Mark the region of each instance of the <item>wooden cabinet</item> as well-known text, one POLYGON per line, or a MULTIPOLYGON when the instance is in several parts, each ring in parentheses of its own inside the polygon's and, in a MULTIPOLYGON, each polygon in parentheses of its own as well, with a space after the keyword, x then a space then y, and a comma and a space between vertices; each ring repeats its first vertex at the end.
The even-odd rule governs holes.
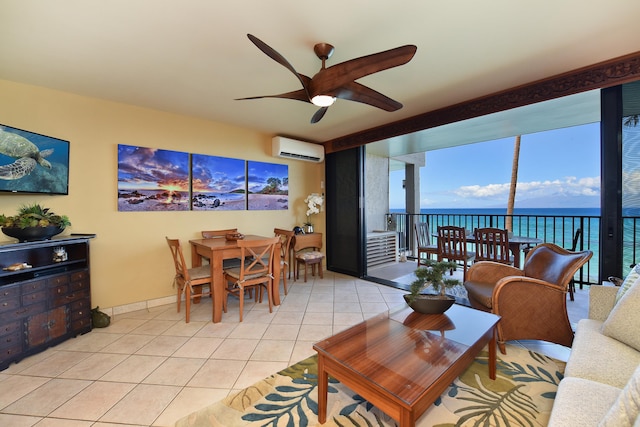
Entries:
POLYGON ((91 311, 89 256, 89 240, 90 234, 82 237, 55 238, 47 241, 20 243, 11 243, 0 245, 0 323, 0 370, 6 369, 12 362, 16 362, 29 355, 34 354, 74 336, 91 331, 91 311), (14 271, 4 270, 9 266, 16 263, 26 263, 32 267, 14 271), (54 257, 54 248, 62 248, 67 258, 61 261, 59 257, 54 257))

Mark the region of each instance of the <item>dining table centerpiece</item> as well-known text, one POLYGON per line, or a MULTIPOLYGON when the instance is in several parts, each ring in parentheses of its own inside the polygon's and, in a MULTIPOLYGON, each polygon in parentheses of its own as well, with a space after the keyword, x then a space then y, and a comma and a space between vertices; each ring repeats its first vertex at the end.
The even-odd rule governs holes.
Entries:
POLYGON ((24 205, 19 208, 16 215, 8 216, 0 213, 0 225, 2 232, 6 235, 17 239, 22 242, 45 240, 63 232, 66 227, 71 225, 69 218, 65 215, 59 215, 39 204, 34 204, 24 205))
POLYGON ((432 314, 443 313, 453 305, 455 298, 446 294, 446 290, 454 287, 460 284, 460 280, 444 277, 446 272, 457 268, 456 262, 444 261, 436 261, 429 259, 423 261, 424 267, 417 268, 414 273, 416 278, 410 285, 410 293, 403 296, 406 302, 414 311, 425 314, 432 314), (427 294, 422 292, 430 288, 432 292, 427 294))
POLYGON ((308 208, 306 212, 306 222, 304 222, 305 230, 306 233, 314 233, 313 223, 311 221, 311 216, 319 213, 324 201, 323 197, 317 193, 312 193, 304 199, 304 201, 308 208))

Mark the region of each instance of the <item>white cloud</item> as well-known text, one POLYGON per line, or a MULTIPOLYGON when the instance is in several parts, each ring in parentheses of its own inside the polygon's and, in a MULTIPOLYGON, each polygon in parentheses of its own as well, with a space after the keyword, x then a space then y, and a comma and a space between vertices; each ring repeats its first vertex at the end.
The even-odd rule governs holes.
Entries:
MULTIPOLYGON (((600 194, 600 177, 587 177, 578 179, 575 177, 566 177, 562 179, 540 181, 522 182, 518 182, 516 190, 516 197, 520 200, 534 198, 554 196, 596 196, 600 194)), ((494 200, 506 201, 508 196, 510 185, 508 182, 503 184, 490 184, 483 186, 478 185, 466 186, 462 186, 452 192, 457 196, 466 199, 489 200, 494 200)))

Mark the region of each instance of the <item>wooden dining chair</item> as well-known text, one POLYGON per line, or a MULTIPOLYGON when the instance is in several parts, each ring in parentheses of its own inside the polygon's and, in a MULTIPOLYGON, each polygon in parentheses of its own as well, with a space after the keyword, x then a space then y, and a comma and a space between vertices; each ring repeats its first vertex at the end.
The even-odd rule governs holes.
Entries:
MULTIPOLYGON (((274 233, 280 240, 280 259, 281 271, 283 278, 284 292, 286 296, 288 292, 287 283, 287 279, 289 274, 290 266, 290 260, 289 260, 291 249, 291 245, 295 232, 291 230, 280 229, 278 228, 274 228, 274 233)), ((276 286, 278 285, 279 277, 276 282, 276 286)))
POLYGON ((429 226, 427 222, 417 222, 414 226, 415 231, 417 240, 417 258, 418 268, 421 264, 422 254, 426 254, 426 259, 430 259, 432 254, 437 257, 438 251, 438 245, 431 242, 431 237, 429 231, 429 226))
POLYGON ((478 228, 474 229, 475 251, 475 258, 474 262, 485 261, 492 261, 504 264, 513 265, 514 261, 514 257, 510 255, 508 230, 490 227, 478 228))
POLYGON ((209 238, 223 238, 228 234, 233 234, 237 233, 237 228, 233 228, 231 229, 211 230, 203 231, 201 232, 202 238, 208 239, 209 238))
POLYGON ((475 257, 475 252, 469 251, 467 249, 466 231, 463 227, 451 226, 438 226, 438 261, 442 261, 444 259, 454 262, 460 261, 463 265, 463 280, 466 280, 466 273, 469 262, 472 262, 475 257))
POLYGON ((212 295, 212 280, 210 267, 207 265, 199 267, 187 268, 184 258, 179 239, 170 239, 166 236, 166 240, 168 244, 174 261, 175 271, 174 283, 177 288, 177 312, 180 312, 182 294, 184 291, 185 297, 186 314, 185 319, 188 324, 190 321, 190 312, 192 299, 196 304, 202 296, 212 295), (205 292, 205 287, 209 290, 205 292))
POLYGON ((256 289, 256 300, 262 303, 263 290, 266 290, 269 306, 269 312, 272 313, 273 301, 272 296, 273 292, 272 289, 274 281, 273 268, 276 257, 275 249, 280 241, 280 237, 276 237, 254 240, 238 240, 237 243, 241 251, 241 262, 240 266, 224 270, 224 277, 229 286, 225 287, 225 296, 223 299, 223 311, 227 313, 227 299, 230 293, 236 295, 239 299, 240 322, 243 320, 244 296, 245 290, 256 289))
POLYGON ((322 263, 325 256, 320 250, 322 247, 322 233, 313 233, 300 236, 296 236, 294 243, 295 263, 294 280, 299 279, 299 274, 300 266, 304 265, 305 270, 304 277, 304 281, 307 282, 307 269, 310 265, 312 269, 312 275, 315 275, 316 267, 317 265, 319 277, 323 279, 323 272, 322 263))

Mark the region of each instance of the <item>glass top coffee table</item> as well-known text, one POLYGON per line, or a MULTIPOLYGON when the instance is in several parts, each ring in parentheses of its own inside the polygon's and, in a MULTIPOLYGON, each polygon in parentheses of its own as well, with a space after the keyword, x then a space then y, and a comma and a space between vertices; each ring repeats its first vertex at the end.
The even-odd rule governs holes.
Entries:
POLYGON ((326 420, 328 375, 332 376, 397 421, 401 427, 414 426, 416 420, 474 360, 475 356, 489 343, 489 377, 495 380, 496 360, 496 326, 499 316, 455 304, 444 314, 433 315, 418 314, 406 306, 374 317, 315 344, 314 348, 318 353, 318 421, 323 424, 326 420))

